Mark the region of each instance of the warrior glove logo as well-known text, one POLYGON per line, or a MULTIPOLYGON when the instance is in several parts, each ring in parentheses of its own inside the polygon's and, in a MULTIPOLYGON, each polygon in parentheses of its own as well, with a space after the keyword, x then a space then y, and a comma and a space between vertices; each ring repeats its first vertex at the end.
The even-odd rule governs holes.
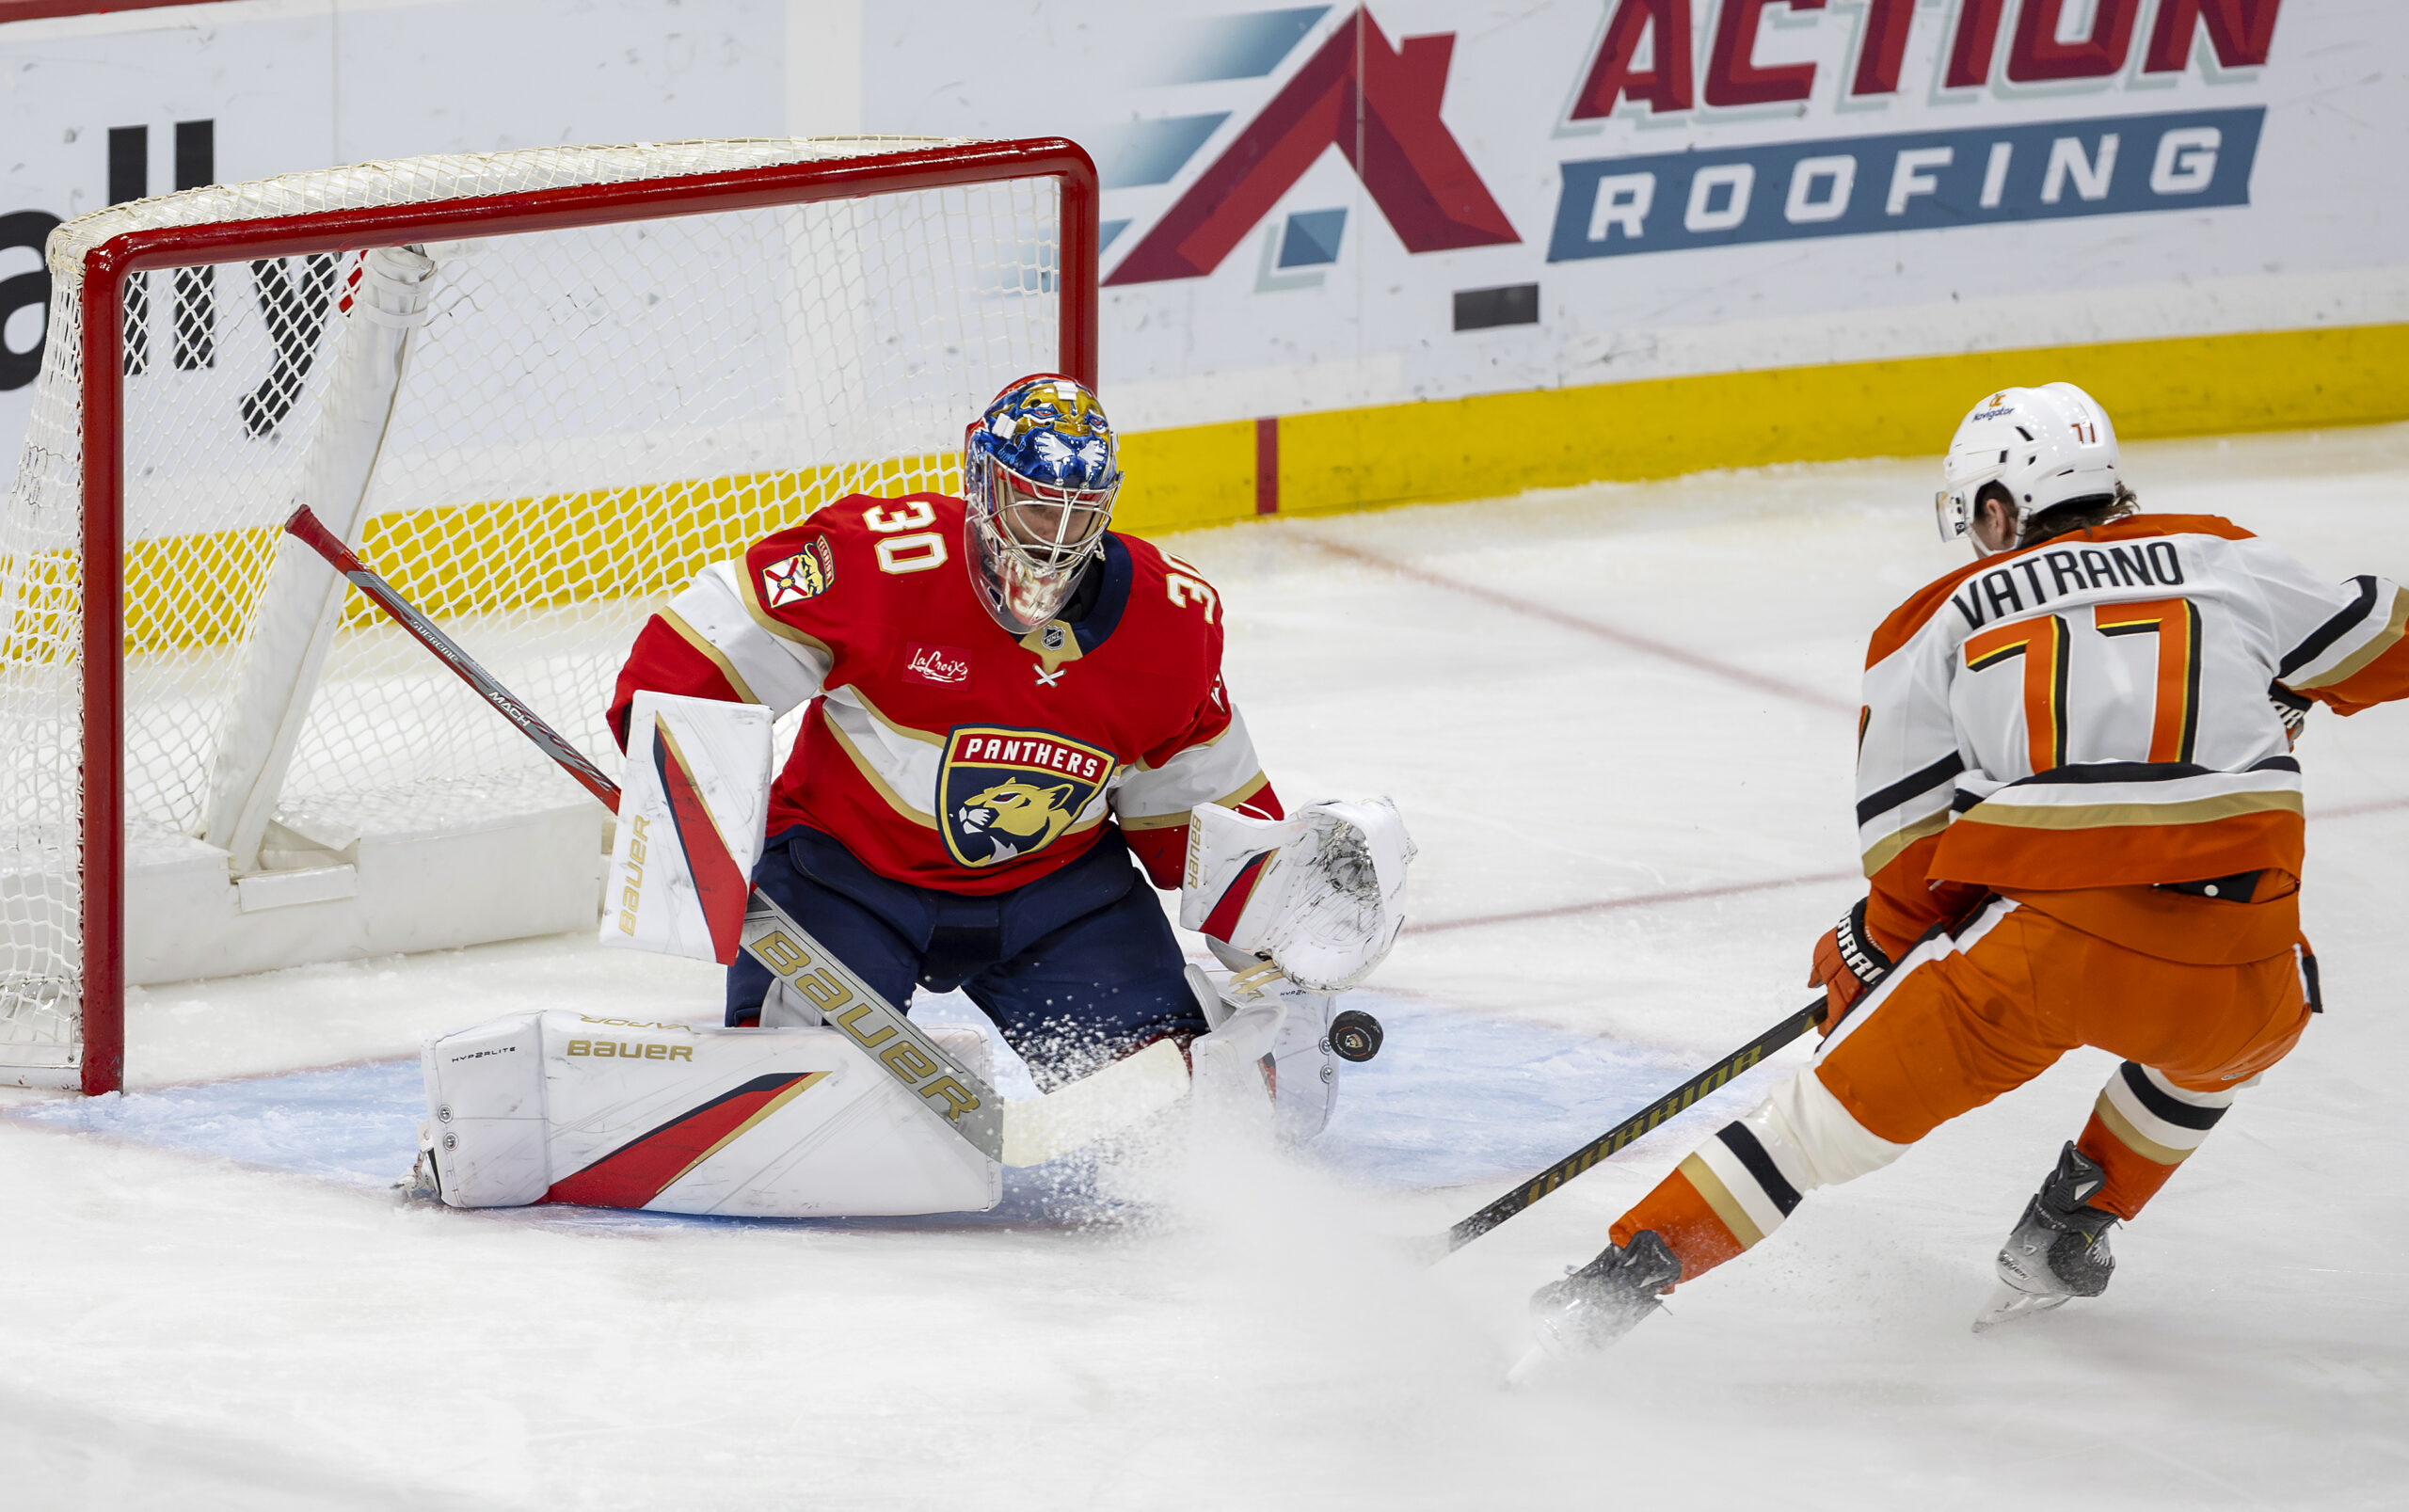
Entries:
POLYGON ((939 781, 942 811, 940 828, 953 859, 965 867, 981 867, 1004 863, 1045 848, 1074 826, 1104 788, 1115 768, 1111 754, 1047 732, 963 725, 950 732, 939 781))

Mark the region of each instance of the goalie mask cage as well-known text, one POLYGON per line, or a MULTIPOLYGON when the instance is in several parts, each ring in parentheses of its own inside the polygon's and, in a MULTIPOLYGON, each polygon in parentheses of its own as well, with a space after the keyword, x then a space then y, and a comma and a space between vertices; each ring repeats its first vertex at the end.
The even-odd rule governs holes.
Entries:
POLYGON ((1093 165, 1074 143, 857 138, 674 143, 432 157, 290 175, 122 204, 66 223, 50 237, 47 347, 0 541, 0 1081, 111 1090, 121 1081, 126 986, 593 926, 606 815, 448 672, 357 600, 279 525, 304 502, 608 772, 621 760, 601 717, 635 631, 698 570, 847 492, 958 491, 962 428, 1009 379, 1036 371, 1095 380, 1097 217, 1093 165))

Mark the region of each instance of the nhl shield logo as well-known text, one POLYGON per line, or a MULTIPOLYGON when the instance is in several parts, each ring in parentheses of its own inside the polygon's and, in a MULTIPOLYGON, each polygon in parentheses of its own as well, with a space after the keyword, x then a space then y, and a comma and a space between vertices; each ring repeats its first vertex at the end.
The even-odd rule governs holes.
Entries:
POLYGON ((834 572, 833 553, 824 536, 819 536, 806 543, 802 550, 761 570, 761 586, 768 608, 776 609, 817 597, 833 585, 834 572))
POLYGON ((956 726, 949 735, 939 779, 941 804, 940 828, 952 857, 966 867, 984 867, 1030 854, 1055 841, 1077 821, 1111 776, 1115 762, 1110 753, 1044 731, 981 726, 956 726))

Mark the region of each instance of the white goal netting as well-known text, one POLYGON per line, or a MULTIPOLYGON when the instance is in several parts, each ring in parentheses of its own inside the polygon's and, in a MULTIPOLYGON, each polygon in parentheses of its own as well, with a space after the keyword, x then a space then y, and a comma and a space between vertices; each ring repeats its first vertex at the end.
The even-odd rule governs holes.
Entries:
MULTIPOLYGON (((337 855, 359 834, 461 825, 579 802, 576 787, 428 656, 354 598, 345 601, 296 730, 264 759, 269 790, 246 826, 230 806, 277 715, 242 706, 282 519, 311 494, 344 411, 359 342, 405 343, 349 538, 501 679, 611 772, 619 756, 601 720, 623 653, 647 615, 700 568, 843 493, 953 489, 962 427, 1007 379, 1061 366, 1061 198, 1054 179, 1030 177, 519 234, 480 236, 473 216, 410 237, 434 265, 415 322, 377 321, 359 252, 268 257, 134 275, 123 297, 124 839, 131 871, 224 856, 229 879, 337 855)), ((366 165, 137 200, 69 222, 51 238, 49 326, 33 421, 0 532, 0 1068, 63 1072, 76 1062, 83 993, 82 732, 87 661, 118 650, 82 645, 83 415, 79 299, 87 253, 128 230, 220 224, 742 170, 944 146, 927 139, 860 138, 556 149, 366 165)))

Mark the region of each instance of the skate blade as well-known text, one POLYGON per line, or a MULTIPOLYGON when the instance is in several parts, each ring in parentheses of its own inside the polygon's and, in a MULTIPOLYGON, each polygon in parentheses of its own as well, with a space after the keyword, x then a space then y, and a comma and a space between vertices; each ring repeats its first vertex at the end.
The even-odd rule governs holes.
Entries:
POLYGON ((1972 1331, 1982 1333, 2003 1324, 2059 1307, 2071 1298, 2065 1294, 2028 1294, 2001 1282, 1996 1288, 1988 1302, 1972 1323, 1972 1331))
POLYGON ((1504 1381, 1504 1388, 1509 1392, 1524 1390, 1552 1372, 1560 1356, 1544 1342, 1534 1343, 1508 1372, 1504 1381))

